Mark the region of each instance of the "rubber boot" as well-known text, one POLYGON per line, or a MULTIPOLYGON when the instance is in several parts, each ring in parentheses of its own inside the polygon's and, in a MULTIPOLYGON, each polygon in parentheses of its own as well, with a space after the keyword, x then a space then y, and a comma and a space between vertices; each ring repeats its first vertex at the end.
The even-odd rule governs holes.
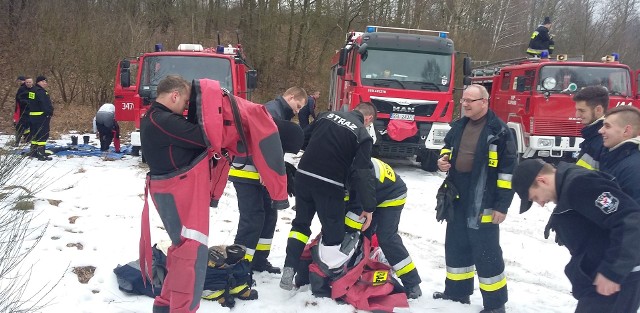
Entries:
POLYGON ((31 144, 30 149, 27 155, 29 157, 36 157, 38 156, 38 152, 37 151, 38 145, 34 144, 31 144))
POLYGON ((47 156, 45 150, 45 146, 38 146, 37 149, 37 157, 39 161, 47 161, 52 160, 52 158, 47 156))

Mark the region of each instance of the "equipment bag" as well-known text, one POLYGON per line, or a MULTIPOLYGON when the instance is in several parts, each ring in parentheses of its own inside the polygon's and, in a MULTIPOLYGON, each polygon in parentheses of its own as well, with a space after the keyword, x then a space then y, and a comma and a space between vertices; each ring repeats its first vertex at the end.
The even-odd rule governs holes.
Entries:
POLYGON ((444 220, 448 221, 452 221, 454 216, 454 203, 459 197, 459 192, 455 186, 447 176, 439 188, 436 197, 437 202, 435 210, 436 210, 436 221, 441 222, 444 220))

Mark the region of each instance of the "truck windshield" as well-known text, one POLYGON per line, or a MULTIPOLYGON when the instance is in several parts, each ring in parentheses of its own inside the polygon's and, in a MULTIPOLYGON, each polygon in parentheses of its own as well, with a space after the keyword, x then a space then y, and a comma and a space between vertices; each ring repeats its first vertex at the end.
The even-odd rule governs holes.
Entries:
POLYGON ((607 88, 611 95, 631 96, 631 79, 628 69, 617 67, 599 67, 577 66, 566 66, 550 65, 542 67, 540 71, 540 77, 537 89, 539 92, 552 91, 561 92, 567 89, 571 83, 576 84, 578 90, 587 86, 599 85, 607 88), (548 80, 545 86, 545 79, 552 78, 548 80))
POLYGON ((233 93, 233 88, 231 72, 231 65, 228 59, 212 57, 180 56, 155 56, 145 58, 142 66, 141 86, 142 90, 156 90, 158 82, 167 75, 174 74, 180 75, 185 79, 190 82, 194 79, 207 78, 219 81, 221 86, 233 93))
POLYGON ((399 89, 403 89, 433 91, 447 91, 451 82, 451 68, 452 56, 445 54, 436 54, 425 52, 413 52, 393 50, 386 50, 368 49, 368 55, 365 61, 361 62, 361 78, 362 84, 368 86, 385 87, 399 89))

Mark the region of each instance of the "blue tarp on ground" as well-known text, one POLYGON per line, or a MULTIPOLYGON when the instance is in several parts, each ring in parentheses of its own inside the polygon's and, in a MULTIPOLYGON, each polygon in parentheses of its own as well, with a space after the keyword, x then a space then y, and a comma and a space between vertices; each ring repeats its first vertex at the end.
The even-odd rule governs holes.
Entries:
MULTIPOLYGON (((91 145, 86 144, 80 144, 76 146, 67 145, 63 146, 64 145, 47 144, 45 147, 48 152, 53 154, 57 156, 88 156, 105 157, 111 159, 120 159, 127 154, 131 154, 131 145, 121 147, 121 153, 116 153, 113 147, 109 147, 109 151, 100 151, 99 147, 91 145)), ((19 153, 24 154, 29 153, 29 148, 26 148, 19 151, 19 153)))

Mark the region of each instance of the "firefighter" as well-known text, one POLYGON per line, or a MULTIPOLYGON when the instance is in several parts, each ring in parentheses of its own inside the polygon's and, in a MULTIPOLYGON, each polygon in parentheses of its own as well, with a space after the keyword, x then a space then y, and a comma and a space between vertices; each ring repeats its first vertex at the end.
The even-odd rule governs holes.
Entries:
POLYGON ((31 91, 28 91, 29 105, 28 103, 31 139, 31 151, 30 155, 36 157, 38 160, 43 161, 52 160, 52 158, 47 156, 45 150, 46 142, 49 137, 51 116, 52 118, 54 111, 48 92, 45 89, 48 85, 46 76, 38 76, 36 79, 36 84, 31 91))
POLYGON ((120 128, 115 118, 115 106, 110 103, 105 103, 100 107, 93 120, 94 132, 96 132, 100 141, 100 151, 108 151, 111 143, 114 142, 115 152, 120 153, 120 128))
MULTIPOLYGON (((202 294, 207 261, 207 243, 210 182, 209 173, 209 161, 206 157, 206 145, 201 126, 186 120, 182 114, 186 108, 190 95, 190 84, 180 76, 169 75, 159 82, 157 89, 157 97, 141 120, 141 141, 149 171, 147 178, 147 191, 151 196, 161 219, 172 242, 167 254, 167 275, 160 296, 156 297, 153 306, 153 313, 168 312, 197 312, 202 294)), ((146 213, 148 222, 148 208, 144 208, 146 213)))
POLYGON ((588 86, 577 92, 573 97, 575 103, 576 117, 579 118, 583 126, 581 133, 584 140, 580 145, 580 150, 576 164, 585 168, 595 170, 599 170, 599 162, 605 150, 602 137, 598 132, 603 126, 604 115, 607 110, 609 102, 609 94, 606 88, 599 86, 588 86))
POLYGON ((367 218, 361 230, 366 230, 371 222, 372 212, 376 209, 375 186, 375 179, 371 162, 372 139, 366 129, 376 120, 376 107, 368 102, 362 102, 353 111, 347 112, 336 111, 322 113, 314 123, 309 126, 305 132, 306 150, 299 163, 295 178, 296 206, 296 216, 293 221, 287 244, 285 262, 280 287, 286 290, 293 290, 293 279, 302 253, 311 233, 310 226, 316 211, 321 223, 322 240, 318 244, 320 259, 331 270, 339 269, 350 257, 355 252, 349 243, 342 244, 345 238, 353 238, 345 235, 344 218, 345 209, 344 190, 346 181, 350 178, 351 187, 356 191, 363 208, 360 218, 367 218), (347 178, 351 169, 352 174, 347 178))
POLYGON ((576 313, 637 312, 640 305, 640 251, 637 246, 640 241, 640 205, 623 192, 610 175, 597 171, 591 171, 573 164, 560 162, 556 168, 538 159, 532 159, 521 162, 514 171, 512 186, 521 199, 520 213, 527 211, 534 201, 542 206, 549 202, 555 202, 556 206, 551 215, 550 223, 556 234, 556 241, 567 248, 572 256, 565 268, 565 273, 572 285, 572 294, 578 301, 576 313))
POLYGON ((483 299, 484 313, 494 313, 505 312, 504 304, 508 301, 507 286, 501 247, 499 241, 499 224, 504 221, 514 194, 511 188, 511 175, 517 160, 516 150, 514 140, 507 126, 488 107, 488 93, 482 85, 472 84, 465 89, 460 102, 462 106, 464 117, 454 123, 445 138, 445 144, 441 152, 442 157, 437 161, 440 171, 449 172, 449 177, 460 193, 459 198, 454 203, 454 219, 448 220, 445 241, 446 272, 445 291, 433 293, 434 299, 444 299, 470 304, 470 296, 473 292, 473 280, 476 269, 483 299))
MULTIPOLYGON (((406 202, 407 188, 400 176, 386 163, 375 158, 370 159, 374 169, 376 180, 375 186, 377 207, 373 214, 371 224, 365 235, 371 238, 374 232, 377 236, 378 242, 387 260, 403 283, 408 298, 415 299, 422 295, 420 287, 421 279, 413 262, 398 233, 398 228, 403 207, 406 202)), ((345 224, 348 230, 361 230, 363 221, 359 219, 359 214, 363 211, 354 192, 350 192, 348 206, 348 211, 345 217, 345 224)))
POLYGON ((13 119, 16 132, 15 137, 15 146, 19 145, 23 136, 26 142, 30 141, 30 132, 29 111, 28 107, 29 101, 29 93, 33 87, 33 79, 30 77, 19 76, 17 80, 20 84, 15 97, 16 102, 13 119))
POLYGON ((310 122, 309 117, 312 117, 314 121, 316 118, 316 114, 315 112, 317 99, 319 99, 320 95, 320 91, 316 91, 307 97, 306 105, 299 111, 298 116, 299 123, 303 130, 308 126, 310 122))
POLYGON ((532 33, 528 48, 525 53, 535 57, 541 57, 543 51, 547 51, 550 56, 553 52, 554 48, 554 44, 553 37, 549 32, 552 26, 552 23, 550 17, 545 17, 541 25, 539 25, 533 33, 532 33))
MULTIPOLYGON (((271 199, 268 192, 261 183, 260 177, 251 157, 246 158, 241 156, 234 159, 229 174, 229 180, 233 182, 237 197, 240 216, 237 233, 234 243, 244 245, 247 249, 245 258, 251 262, 252 270, 258 272, 265 272, 278 274, 281 272, 280 268, 272 265, 267 259, 271 249, 272 240, 277 220, 277 211, 271 208, 271 199)), ((290 121, 298 112, 306 100, 307 95, 304 89, 297 87, 291 87, 281 96, 264 104, 274 121, 290 121)), ((298 152, 301 147, 292 147, 289 152, 298 152)))
MULTIPOLYGON (((233 182, 236 192, 240 216, 234 244, 239 244, 246 247, 246 253, 244 257, 251 263, 252 270, 256 272, 266 272, 276 274, 281 272, 280 268, 272 265, 267 259, 269 255, 278 215, 277 210, 271 207, 271 198, 268 192, 261 182, 260 175, 253 165, 249 156, 243 169, 231 168, 229 172, 229 180, 233 182)), ((301 128, 293 122, 275 119, 284 153, 298 153, 303 143, 304 138, 301 128)), ((245 158, 235 157, 233 166, 242 167, 245 158)))
POLYGON ((614 176, 621 189, 638 203, 640 203, 640 173, 637 168, 640 163, 640 137, 640 110, 632 106, 618 106, 608 111, 604 120, 603 125, 599 131, 603 138, 603 145, 607 148, 600 164, 600 170, 614 176))

